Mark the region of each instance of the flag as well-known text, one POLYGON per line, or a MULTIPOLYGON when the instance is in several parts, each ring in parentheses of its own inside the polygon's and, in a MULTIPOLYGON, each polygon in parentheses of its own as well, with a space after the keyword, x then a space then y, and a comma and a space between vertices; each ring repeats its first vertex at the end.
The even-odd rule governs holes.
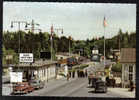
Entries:
POLYGON ((106 27, 107 25, 106 20, 104 15, 103 26, 106 27))

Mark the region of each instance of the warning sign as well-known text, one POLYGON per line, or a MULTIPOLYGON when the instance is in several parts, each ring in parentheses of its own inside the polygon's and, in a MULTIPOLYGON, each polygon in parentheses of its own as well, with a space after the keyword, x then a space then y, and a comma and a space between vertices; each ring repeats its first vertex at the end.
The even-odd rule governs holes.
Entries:
POLYGON ((20 62, 33 62, 33 54, 31 53, 20 53, 19 57, 20 56, 19 58, 20 62))

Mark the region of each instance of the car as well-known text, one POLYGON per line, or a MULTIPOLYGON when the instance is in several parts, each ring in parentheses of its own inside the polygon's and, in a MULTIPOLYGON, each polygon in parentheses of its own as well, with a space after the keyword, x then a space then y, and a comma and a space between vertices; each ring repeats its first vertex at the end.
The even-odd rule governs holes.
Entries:
POLYGON ((30 80, 30 85, 36 89, 39 89, 44 88, 45 84, 45 82, 40 80, 37 80, 33 79, 35 80, 30 80))
POLYGON ((99 92, 103 92, 106 93, 107 91, 107 86, 105 81, 99 80, 97 82, 96 80, 95 89, 95 93, 99 92))
POLYGON ((91 56, 90 60, 94 62, 100 62, 100 58, 99 54, 95 54, 91 55, 91 56))
POLYGON ((27 83, 29 82, 21 82, 23 83, 18 83, 13 86, 13 93, 11 94, 24 94, 34 91, 34 88, 27 83))
POLYGON ((67 58, 67 65, 69 66, 73 66, 78 64, 78 62, 76 58, 72 57, 71 58, 67 58))

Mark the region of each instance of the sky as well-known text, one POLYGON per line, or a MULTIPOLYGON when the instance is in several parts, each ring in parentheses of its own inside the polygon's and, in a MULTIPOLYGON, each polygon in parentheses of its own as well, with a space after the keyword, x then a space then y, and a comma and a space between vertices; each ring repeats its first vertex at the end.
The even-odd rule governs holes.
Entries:
MULTIPOLYGON (((101 37, 104 36, 104 32, 106 38, 110 38, 118 34, 119 29, 122 29, 123 32, 135 32, 136 30, 136 4, 122 4, 102 3, 68 3, 38 2, 4 2, 3 7, 3 31, 17 31, 19 26, 15 23, 13 28, 10 27, 11 23, 11 21, 26 21, 30 24, 33 19, 35 23, 41 24, 39 25, 41 26, 36 26, 36 28, 42 29, 42 32, 50 32, 50 28, 53 23, 54 30, 55 29, 63 28, 63 33, 62 35, 60 31, 55 31, 58 36, 71 36, 76 40, 83 40, 101 37), (104 17, 104 15, 106 20, 107 24, 104 31, 103 23, 104 17)), ((21 25, 21 30, 25 30, 24 26, 26 25, 22 24, 21 25)), ((37 33, 37 31, 34 32, 37 33)))

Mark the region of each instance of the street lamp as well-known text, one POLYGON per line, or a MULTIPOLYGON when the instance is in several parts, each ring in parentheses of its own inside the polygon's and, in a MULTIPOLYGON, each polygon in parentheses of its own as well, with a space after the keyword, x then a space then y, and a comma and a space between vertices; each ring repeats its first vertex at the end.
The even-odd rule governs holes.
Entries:
POLYGON ((19 37, 19 46, 18 53, 20 53, 20 24, 25 24, 25 29, 27 26, 27 22, 25 21, 11 21, 11 28, 15 27, 14 26, 14 24, 18 24, 19 37))

